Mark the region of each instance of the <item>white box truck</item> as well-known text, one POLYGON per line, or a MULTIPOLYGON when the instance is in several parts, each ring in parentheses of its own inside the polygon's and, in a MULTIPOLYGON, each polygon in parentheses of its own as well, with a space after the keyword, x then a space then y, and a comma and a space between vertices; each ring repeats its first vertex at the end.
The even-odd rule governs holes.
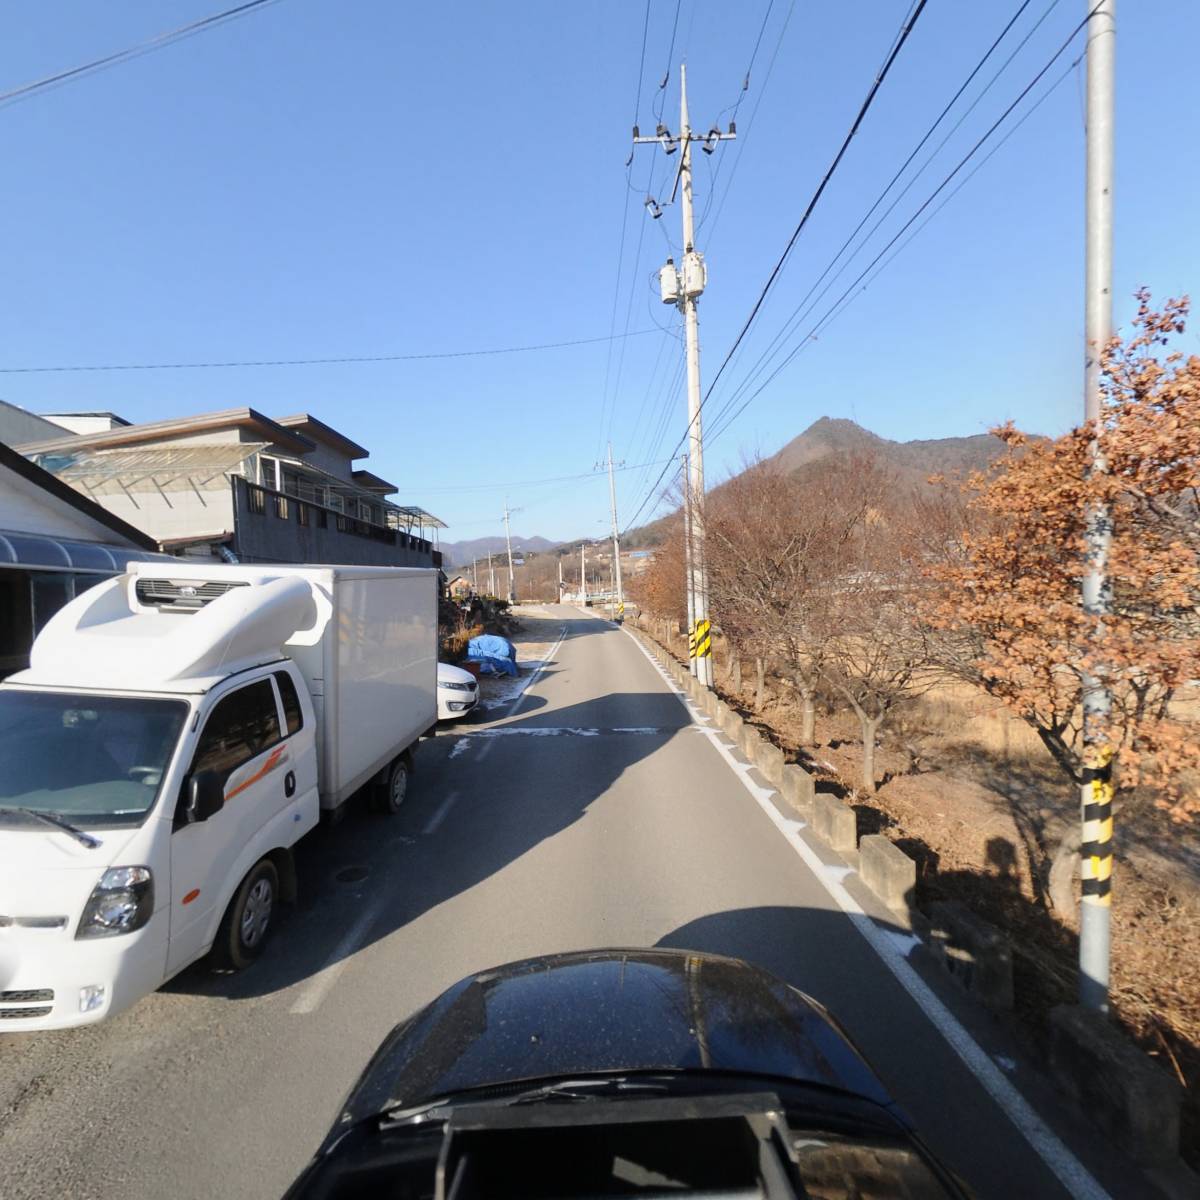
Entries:
POLYGON ((95 1021, 126 1007, 210 951, 224 966, 241 968, 258 956, 280 900, 293 898, 297 881, 291 849, 326 813, 336 817, 351 794, 371 783, 378 807, 394 812, 404 800, 414 744, 436 725, 436 571, 410 568, 207 566, 143 563, 81 595, 52 618, 33 644, 30 668, 0 683, 0 1032, 57 1028, 95 1021))

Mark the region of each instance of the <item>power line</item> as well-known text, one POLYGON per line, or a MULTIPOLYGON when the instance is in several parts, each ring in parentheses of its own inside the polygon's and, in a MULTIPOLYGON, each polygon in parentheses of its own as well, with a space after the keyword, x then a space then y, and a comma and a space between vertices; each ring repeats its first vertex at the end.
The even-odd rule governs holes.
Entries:
MULTIPOLYGON (((508 481, 492 484, 476 484, 428 488, 422 488, 422 494, 478 492, 540 486, 555 483, 574 482, 580 480, 607 475, 607 466, 599 470, 595 469, 578 473, 530 480, 508 481)), ((631 471, 661 465, 661 459, 648 463, 636 463, 613 468, 619 471, 631 471)))
MULTIPOLYGON (((918 219, 967 163, 990 138, 996 130, 1045 75, 1101 7, 1098 3, 1074 29, 1055 53, 1014 100, 867 266, 755 391, 749 395, 712 436, 720 436, 745 409, 821 330, 835 318, 843 304, 856 293, 859 285, 918 219)), ((1047 97, 1074 68, 1073 64, 1047 92, 1047 97)), ((1022 122, 1044 99, 1044 95, 1024 116, 1022 122)), ((1020 126, 1018 122, 1010 133, 1020 126)))
MULTIPOLYGON (((610 337, 615 335, 624 262, 624 256, 629 208, 629 198, 626 194, 623 199, 622 216, 610 326, 610 337)), ((646 0, 633 122, 636 126, 639 117, 644 71, 650 7, 650 0, 646 0)), ((609 399, 609 385, 612 362, 612 344, 610 340, 606 357, 600 423, 601 445, 604 435, 609 399)), ((626 167, 627 187, 631 189, 631 179, 632 151, 626 167)))
MULTIPOLYGON (((863 121, 881 87, 926 5, 927 0, 915 0, 890 50, 837 153, 809 202, 800 220, 756 301, 748 318, 708 387, 696 413, 698 417, 722 374, 748 331, 810 217, 863 121)), ((665 467, 625 528, 627 531, 649 502, 667 472, 665 467)), ((691 426, 691 421, 675 446, 676 452, 690 434, 691 426)))
POLYGON ((0 367, 0 374, 100 372, 243 368, 353 364, 452 359, 525 353, 603 343, 660 332, 656 329, 641 329, 619 334, 551 343, 433 353, 325 357, 321 358, 155 363, 0 367))
POLYGON ((999 46, 1032 0, 1024 0, 979 61, 885 187, 802 299, 759 356, 745 377, 715 416, 714 421, 718 423, 777 355, 794 327, 802 321, 870 241, 878 230, 989 91, 1060 1, 1053 1, 975 98, 936 149, 916 171, 863 240, 809 307, 805 307, 854 240, 999 46))
POLYGON ((927 0, 917 0, 874 81, 837 153, 809 202, 800 220, 753 306, 749 316, 706 390, 705 400, 710 395, 755 319, 794 246, 856 134, 889 72, 926 5, 927 0))
POLYGON ((212 28, 219 24, 236 19, 278 0, 249 0, 244 3, 174 29, 167 31, 123 49, 80 65, 25 84, 0 95, 0 106, 16 102, 41 91, 107 68, 165 47, 177 41, 212 28))
MULTIPOLYGON (((712 234, 737 169, 746 140, 770 79, 781 44, 795 7, 796 0, 792 0, 781 28, 762 88, 759 92, 746 130, 741 134, 731 170, 713 225, 709 230, 708 243, 711 250, 712 234)), ((749 88, 753 68, 775 1, 769 0, 743 80, 742 88, 735 103, 719 113, 715 124, 719 126, 726 112, 731 112, 730 123, 735 123, 742 103, 749 88)), ((721 154, 715 167, 709 162, 710 184, 708 199, 696 226, 697 234, 703 228, 716 195, 717 185, 727 156, 721 154)))
POLYGON ((665 90, 670 78, 670 69, 672 64, 680 10, 682 0, 677 0, 673 23, 666 68, 658 89, 659 93, 657 100, 657 109, 655 116, 657 122, 661 122, 665 97, 665 90))

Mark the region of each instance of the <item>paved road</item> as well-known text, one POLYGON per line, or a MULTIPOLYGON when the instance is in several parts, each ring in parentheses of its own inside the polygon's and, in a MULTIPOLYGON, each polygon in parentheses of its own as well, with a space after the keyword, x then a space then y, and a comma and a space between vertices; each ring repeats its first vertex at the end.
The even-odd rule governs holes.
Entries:
MULTIPOLYGON (((701 728, 632 637, 593 617, 562 607, 563 639, 550 662, 514 706, 425 745, 406 812, 392 819, 359 814, 306 840, 300 865, 303 894, 258 965, 239 976, 214 976, 198 965, 114 1021, 84 1030, 0 1038, 0 1196, 274 1197, 287 1186, 327 1129, 346 1091, 390 1026, 467 973, 533 954, 610 945, 661 945, 731 953, 761 963, 822 1000, 841 1018, 939 1153, 972 1183, 981 1197, 1092 1195, 1079 1162, 1032 1114, 1028 1119, 1059 1174, 1035 1151, 927 1015, 957 1011, 968 1053, 1000 1065, 1040 1112, 1058 1107, 998 1031, 929 976, 942 1000, 919 1005, 923 985, 902 961, 898 978, 836 900, 839 893, 871 912, 871 901, 839 859, 820 849, 773 811, 769 793, 701 728)), ((1132 1175, 1080 1126, 1059 1116, 1056 1129, 1113 1197, 1144 1194, 1132 1175)), ((912 949, 902 932, 881 923, 885 948, 912 949)))

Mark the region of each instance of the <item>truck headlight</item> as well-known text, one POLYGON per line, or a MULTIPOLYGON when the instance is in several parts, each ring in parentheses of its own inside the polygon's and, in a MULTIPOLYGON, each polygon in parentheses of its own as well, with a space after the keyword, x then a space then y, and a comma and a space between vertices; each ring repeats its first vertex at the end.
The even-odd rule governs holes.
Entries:
POLYGON ((94 889, 84 909, 75 938, 107 937, 132 932, 144 926, 149 920, 154 908, 153 878, 150 869, 144 866, 108 868, 94 889))

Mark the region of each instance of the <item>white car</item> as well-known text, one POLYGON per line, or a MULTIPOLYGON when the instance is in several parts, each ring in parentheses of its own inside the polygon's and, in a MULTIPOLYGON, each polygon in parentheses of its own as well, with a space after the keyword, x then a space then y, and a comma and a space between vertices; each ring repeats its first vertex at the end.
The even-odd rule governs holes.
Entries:
POLYGON ((476 706, 479 697, 477 681, 471 673, 461 668, 439 662, 437 669, 437 703, 439 720, 452 720, 460 718, 476 706))

